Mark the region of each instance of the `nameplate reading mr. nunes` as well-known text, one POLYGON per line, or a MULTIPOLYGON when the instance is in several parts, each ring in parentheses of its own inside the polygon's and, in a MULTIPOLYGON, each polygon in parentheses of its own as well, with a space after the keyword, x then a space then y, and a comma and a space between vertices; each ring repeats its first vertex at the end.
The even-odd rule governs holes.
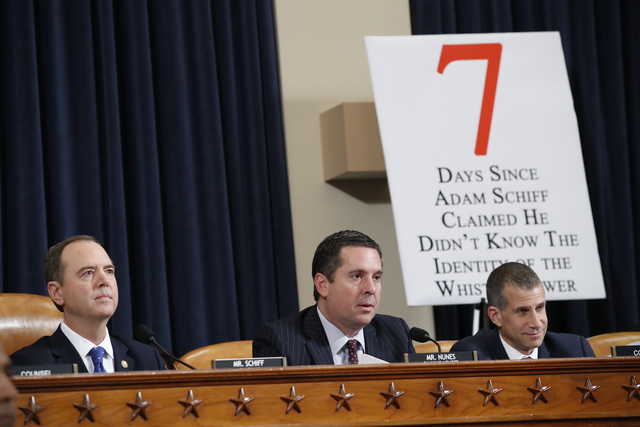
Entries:
POLYGON ((286 357, 266 357, 264 358, 244 358, 222 359, 216 359, 212 361, 212 367, 215 369, 233 369, 254 368, 277 367, 287 367, 286 357))
POLYGON ((459 352, 445 352, 421 353, 405 354, 405 362, 423 363, 438 362, 448 362, 471 361, 477 360, 477 351, 461 351, 459 352))

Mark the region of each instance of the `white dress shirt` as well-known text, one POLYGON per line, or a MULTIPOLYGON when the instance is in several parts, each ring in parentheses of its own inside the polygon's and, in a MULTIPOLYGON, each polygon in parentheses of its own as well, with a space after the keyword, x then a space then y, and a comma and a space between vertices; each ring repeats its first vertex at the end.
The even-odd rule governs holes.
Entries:
POLYGON ((61 324, 61 330, 77 351, 84 363, 88 372, 93 373, 94 369, 92 360, 88 353, 95 347, 100 346, 105 349, 105 354, 103 358, 103 366, 106 373, 114 373, 114 354, 108 330, 106 330, 105 338, 101 343, 97 345, 83 337, 73 330, 63 322, 61 324))
POLYGON ((538 359, 538 348, 534 349, 531 354, 523 354, 518 350, 514 348, 505 341, 500 333, 499 334, 500 339, 510 361, 511 360, 534 359, 538 359))
POLYGON ((359 361, 365 350, 365 343, 363 329, 361 329, 354 337, 348 337, 339 329, 328 320, 321 312, 319 308, 317 308, 318 314, 326 335, 328 339, 333 359, 335 365, 348 365, 348 351, 346 347, 347 340, 355 339, 359 342, 359 347, 357 353, 359 361))

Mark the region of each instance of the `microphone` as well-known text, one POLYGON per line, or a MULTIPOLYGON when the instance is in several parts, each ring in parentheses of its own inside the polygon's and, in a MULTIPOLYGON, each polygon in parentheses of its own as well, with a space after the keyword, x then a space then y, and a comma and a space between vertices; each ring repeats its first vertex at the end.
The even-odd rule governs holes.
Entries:
POLYGON ((441 353, 441 346, 437 341, 430 337, 429 333, 425 330, 421 328, 416 327, 412 327, 409 332, 410 337, 414 340, 418 342, 424 343, 430 341, 434 343, 437 347, 439 353, 441 353))
POLYGON ((154 333, 146 325, 142 324, 138 324, 134 329, 134 338, 139 341, 153 346, 159 351, 162 356, 170 369, 176 369, 173 366, 173 362, 177 362, 193 370, 197 369, 189 364, 181 360, 174 356, 166 350, 159 344, 155 338, 154 333))

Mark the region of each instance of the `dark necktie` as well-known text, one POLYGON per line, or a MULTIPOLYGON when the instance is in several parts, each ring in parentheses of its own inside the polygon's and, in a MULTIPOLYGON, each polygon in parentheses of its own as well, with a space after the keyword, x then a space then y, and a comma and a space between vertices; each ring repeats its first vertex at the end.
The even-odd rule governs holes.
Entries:
POLYGON ((106 351, 102 346, 97 346, 90 350, 89 355, 91 358, 94 368, 94 373, 102 373, 106 372, 103 365, 103 359, 106 351))
POLYGON ((358 358, 357 354, 358 346, 358 341, 354 339, 352 339, 347 341, 346 345, 348 353, 348 360, 349 364, 358 364, 358 358))

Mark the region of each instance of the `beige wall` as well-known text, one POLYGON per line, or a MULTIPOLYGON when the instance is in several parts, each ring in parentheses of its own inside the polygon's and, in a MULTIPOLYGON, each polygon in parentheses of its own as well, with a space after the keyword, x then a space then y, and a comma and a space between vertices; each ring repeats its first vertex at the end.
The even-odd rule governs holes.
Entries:
POLYGON ((276 0, 277 22, 286 137, 300 306, 304 307, 313 303, 311 272, 311 262, 316 245, 328 234, 341 229, 357 229, 373 237, 382 246, 384 262, 384 279, 382 305, 379 311, 405 318, 409 325, 423 327, 435 335, 431 307, 408 307, 406 303, 392 213, 390 204, 367 204, 324 182, 323 175, 319 117, 320 113, 342 102, 351 101, 372 101, 373 97, 363 37, 367 35, 409 35, 411 30, 407 0, 276 0))

